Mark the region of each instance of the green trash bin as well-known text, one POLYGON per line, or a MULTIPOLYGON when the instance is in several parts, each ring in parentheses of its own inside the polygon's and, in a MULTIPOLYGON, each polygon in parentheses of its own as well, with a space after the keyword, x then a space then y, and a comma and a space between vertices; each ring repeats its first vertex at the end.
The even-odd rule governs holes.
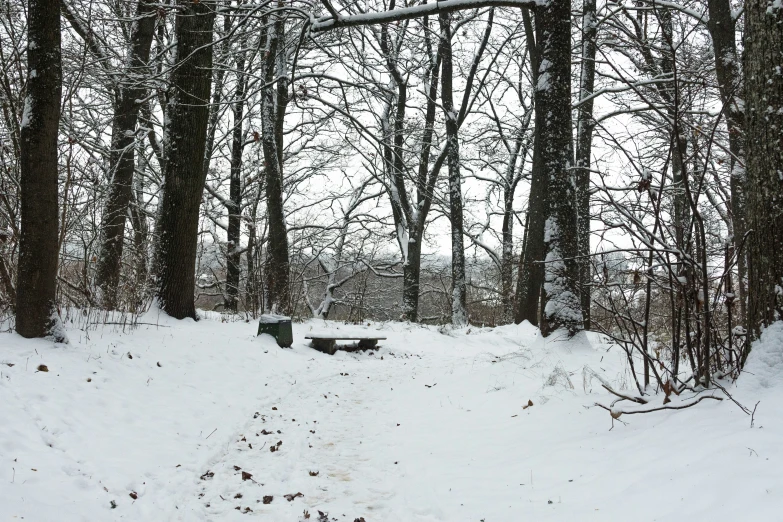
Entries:
POLYGON ((275 338, 279 347, 287 348, 291 346, 293 342, 291 317, 268 314, 260 316, 257 335, 268 334, 275 338))

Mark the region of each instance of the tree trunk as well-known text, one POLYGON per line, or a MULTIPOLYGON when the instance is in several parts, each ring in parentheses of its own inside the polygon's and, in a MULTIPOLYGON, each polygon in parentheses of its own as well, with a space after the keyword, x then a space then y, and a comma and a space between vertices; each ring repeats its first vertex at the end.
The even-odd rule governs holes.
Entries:
POLYGON ((708 29, 711 36, 715 58, 716 76, 729 134, 731 207, 733 242, 737 254, 738 276, 738 288, 740 308, 740 323, 747 325, 746 280, 747 276, 746 255, 747 249, 740 250, 747 229, 745 211, 745 186, 746 180, 745 169, 744 130, 745 122, 742 98, 742 79, 740 73, 740 64, 735 41, 736 25, 732 16, 730 0, 708 0, 708 29))
MULTIPOLYGON (((428 86, 424 128, 421 145, 416 186, 417 191, 415 212, 410 212, 412 217, 408 233, 408 246, 406 262, 403 266, 403 319, 410 321, 417 321, 420 284, 421 254, 421 247, 424 234, 426 221, 433 195, 433 186, 441 167, 435 166, 430 174, 430 158, 437 105, 437 97, 441 60, 441 53, 437 52, 428 69, 424 83, 428 86)), ((429 32, 426 36, 429 50, 429 32)), ((425 27, 429 26, 425 16, 425 27)))
POLYGON ((456 326, 467 325, 465 262, 463 235, 463 204, 461 190, 461 178, 458 133, 458 113, 454 106, 453 97, 453 72, 451 38, 451 13, 439 14, 440 30, 440 44, 442 51, 441 97, 445 117, 447 141, 446 146, 448 150, 447 155, 452 256, 452 297, 451 302, 452 324, 456 326))
POLYGON ((502 315, 501 320, 502 324, 507 324, 513 321, 514 315, 513 271, 514 267, 513 250, 513 236, 514 212, 513 207, 514 195, 521 173, 518 175, 517 163, 521 155, 522 159, 519 169, 521 171, 527 150, 523 150, 524 132, 529 124, 528 117, 524 126, 517 134, 503 180, 503 217, 501 233, 502 237, 500 274, 501 278, 501 295, 502 315))
POLYGON ((748 324, 757 337, 761 328, 783 317, 783 294, 780 289, 783 285, 783 73, 783 7, 765 0, 748 0, 745 5, 745 45, 744 58, 747 164, 747 208, 748 228, 753 231, 749 241, 749 289, 748 324))
POLYGON ((544 336, 562 327, 573 334, 583 328, 580 293, 580 264, 577 258, 579 252, 578 215, 578 203, 574 175, 570 168, 572 161, 572 135, 570 101, 570 0, 552 0, 537 10, 537 27, 540 31, 541 56, 537 85, 537 108, 543 116, 540 129, 540 152, 543 174, 548 181, 546 222, 544 226, 544 241, 546 245, 545 272, 545 298, 541 329, 544 336))
POLYGON ((215 1, 206 0, 196 3, 179 0, 175 26, 176 47, 167 110, 167 125, 165 131, 166 155, 163 193, 159 209, 157 254, 158 296, 160 308, 171 316, 180 319, 187 317, 196 318, 194 299, 195 267, 198 233, 199 210, 205 179, 203 166, 209 111, 208 102, 210 94, 212 59, 212 35, 215 16, 215 1))
POLYGON ((544 228, 547 212, 547 195, 548 183, 544 173, 541 161, 541 140, 539 135, 542 126, 540 121, 543 116, 536 102, 534 130, 534 147, 531 174, 531 186, 528 200, 527 223, 525 234, 525 245, 521 254, 517 282, 516 311, 515 322, 519 323, 526 320, 535 325, 539 325, 539 312, 541 291, 544 281, 544 269, 543 262, 545 257, 544 228))
POLYGON ((417 235, 409 234, 406 260, 403 266, 403 319, 409 321, 415 322, 418 318, 418 304, 420 279, 421 257, 421 236, 417 235))
MULTIPOLYGON (((289 313, 290 308, 289 287, 289 263, 287 233, 283 203, 283 190, 281 161, 277 140, 278 134, 277 129, 278 115, 275 109, 275 90, 270 87, 265 89, 262 95, 262 141, 266 178, 266 191, 269 228, 267 255, 265 270, 267 298, 264 303, 264 308, 269 311, 285 314, 289 313)), ((282 19, 278 19, 268 36, 268 45, 265 63, 265 83, 270 84, 274 78, 277 62, 277 54, 284 43, 281 39, 283 35, 282 19)), ((281 12, 274 16, 282 17, 281 12)))
POLYGON ((260 301, 258 288, 256 267, 257 263, 256 234, 256 220, 259 200, 260 198, 260 188, 258 193, 251 208, 248 223, 248 242, 246 254, 247 277, 246 286, 246 306, 252 313, 254 318, 260 307, 259 301, 260 301))
MULTIPOLYGON (((539 325, 539 313, 540 299, 544 278, 543 260, 545 255, 544 234, 544 225, 547 213, 547 191, 548 181, 542 168, 541 143, 540 135, 542 131, 544 114, 540 102, 541 92, 537 87, 534 91, 534 136, 531 180, 526 223, 524 247, 520 256, 517 285, 515 323, 527 320, 534 325, 539 325)), ((539 71, 539 51, 529 11, 523 8, 523 15, 528 51, 530 55, 532 82, 537 86, 539 71)), ((536 27, 540 26, 536 20, 536 27)))
POLYGON ((154 34, 156 8, 154 3, 149 0, 140 0, 137 6, 136 21, 133 25, 128 60, 118 92, 119 97, 115 100, 110 157, 110 185, 101 225, 101 247, 97 266, 96 283, 101 293, 100 300, 103 307, 107 309, 117 308, 117 292, 121 273, 124 234, 128 209, 132 194, 135 163, 135 133, 140 107, 138 101, 143 98, 146 90, 139 78, 143 76, 149 60, 151 44, 154 34))
POLYGON ((30 0, 28 6, 28 74, 27 89, 21 126, 20 161, 21 183, 21 227, 16 306, 16 331, 26 338, 52 336, 56 341, 65 341, 55 304, 56 283, 58 259, 58 154, 57 143, 62 89, 60 9, 58 0, 30 0))
MULTIPOLYGON (((576 145, 576 172, 577 178, 579 242, 581 293, 581 305, 585 330, 590 328, 591 285, 592 279, 590 255, 590 194, 591 145, 594 126, 593 113, 593 99, 581 104, 578 109, 578 115, 576 145)), ((582 58, 580 80, 580 100, 592 95, 594 88, 597 29, 596 0, 584 0, 583 5, 582 32, 582 58)))
POLYGON ((243 142, 243 119, 245 80, 244 68, 245 64, 244 56, 241 52, 236 58, 237 80, 233 110, 234 126, 232 134, 231 164, 230 171, 230 192, 228 209, 227 251, 227 267, 225 307, 228 311, 237 312, 238 306, 241 254, 240 246, 241 238, 241 181, 243 142))

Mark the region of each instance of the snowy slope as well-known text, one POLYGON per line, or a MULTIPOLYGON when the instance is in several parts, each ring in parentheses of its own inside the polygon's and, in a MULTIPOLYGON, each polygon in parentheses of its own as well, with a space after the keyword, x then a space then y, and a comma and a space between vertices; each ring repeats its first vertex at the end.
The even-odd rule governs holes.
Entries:
POLYGON ((255 324, 215 320, 175 321, 152 314, 141 320, 148 323, 124 334, 120 327, 98 326, 84 333, 71 325, 67 346, 0 333, 0 520, 54 521, 107 520, 241 520, 300 521, 306 509, 315 521, 319 510, 339 521, 499 521, 665 520, 669 519, 783 521, 783 385, 783 326, 770 329, 751 355, 747 373, 732 390, 735 398, 752 408, 759 400, 754 423, 730 401, 707 401, 687 410, 628 416, 621 425, 593 403, 612 401, 590 372, 595 372, 619 388, 630 384, 622 354, 593 334, 543 340, 530 325, 454 331, 397 323, 345 327, 320 321, 294 325, 293 349, 280 350, 269 337, 255 337, 255 324), (310 332, 335 328, 365 330, 387 337, 377 352, 326 355, 309 348, 302 338, 310 332), (44 363, 49 372, 35 370, 44 363))

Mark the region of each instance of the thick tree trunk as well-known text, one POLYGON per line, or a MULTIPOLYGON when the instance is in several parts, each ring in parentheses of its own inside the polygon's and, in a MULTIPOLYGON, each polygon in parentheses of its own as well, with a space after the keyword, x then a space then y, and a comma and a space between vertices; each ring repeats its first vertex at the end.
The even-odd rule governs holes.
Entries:
POLYGON ((232 132, 232 141, 229 196, 227 242, 227 267, 225 309, 236 313, 238 307, 241 255, 240 245, 241 235, 241 181, 243 142, 243 119, 245 80, 244 69, 245 65, 244 56, 240 53, 236 60, 237 78, 233 110, 234 128, 232 132))
POLYGON ((196 317, 194 299, 195 273, 199 211, 205 179, 203 166, 209 111, 212 59, 212 35, 215 16, 215 2, 206 0, 196 3, 179 0, 175 26, 176 48, 167 109, 167 125, 165 131, 166 156, 163 193, 159 211, 157 252, 156 253, 158 281, 157 297, 162 310, 175 318, 196 317))
POLYGON ((552 0, 537 10, 537 26, 540 31, 541 56, 537 85, 537 108, 543 114, 540 130, 540 152, 543 174, 548 180, 547 201, 548 205, 547 218, 544 227, 544 241, 546 245, 544 299, 541 329, 544 336, 558 329, 566 329, 572 334, 584 328, 581 307, 578 219, 578 203, 574 175, 570 168, 572 163, 572 136, 570 100, 570 0, 552 0))
MULTIPOLYGON (((591 148, 594 125, 593 114, 593 99, 580 104, 578 111, 576 146, 576 167, 578 203, 578 222, 581 283, 581 305, 585 328, 590 329, 591 284, 592 280, 590 253, 590 184, 591 148)), ((580 83, 580 100, 589 97, 594 91, 597 29, 596 0, 583 0, 582 34, 582 47, 580 83)))
POLYGON ((708 0, 708 28, 711 36, 715 58, 716 75, 729 134, 731 207, 733 242, 737 254, 738 278, 738 288, 740 308, 740 323, 747 325, 746 280, 747 276, 746 255, 747 250, 740 250, 747 229, 745 211, 745 186, 746 180, 745 169, 744 130, 745 122, 742 97, 743 93, 740 63, 735 40, 736 29, 729 0, 708 0))
POLYGON ((21 204, 21 227, 16 306, 16 331, 26 338, 51 336, 57 341, 65 341, 64 333, 60 327, 55 301, 58 254, 58 154, 57 143, 62 89, 60 9, 58 0, 30 0, 28 4, 28 77, 20 140, 21 204))
POLYGON ((156 7, 151 0, 140 0, 137 6, 136 21, 133 25, 128 60, 118 92, 119 97, 115 100, 110 157, 110 182, 108 195, 101 225, 101 248, 97 266, 96 283, 101 293, 101 305, 107 309, 114 309, 117 305, 117 292, 121 273, 124 234, 128 209, 132 194, 135 160, 134 156, 136 139, 135 132, 140 108, 139 101, 144 98, 145 88, 140 80, 143 76, 149 60, 151 44, 154 34, 156 7))
MULTIPOLYGON (((262 145, 265 165, 267 208, 269 227, 267 254, 265 269, 266 285, 266 297, 264 304, 266 310, 287 315, 290 309, 289 286, 289 263, 287 231, 283 206, 283 176, 278 142, 278 114, 275 107, 275 90, 267 87, 262 94, 262 145)), ((265 72, 265 80, 268 85, 274 78, 277 62, 277 54, 283 43, 282 20, 278 20, 269 34, 265 72)), ((275 16, 283 16, 280 12, 275 16)))
POLYGON ((783 317, 783 240, 783 73, 783 6, 764 0, 748 0, 745 4, 745 47, 744 58, 747 164, 747 209, 748 227, 752 232, 749 242, 749 289, 748 323, 755 335, 759 335, 761 327, 783 317))
POLYGON ((458 132, 458 113, 454 106, 453 97, 453 82, 451 13, 439 14, 440 30, 440 43, 442 51, 441 96, 445 119, 448 154, 447 155, 452 257, 451 270, 452 274, 451 321, 454 326, 462 326, 467 324, 465 263, 464 244, 463 209, 458 132))

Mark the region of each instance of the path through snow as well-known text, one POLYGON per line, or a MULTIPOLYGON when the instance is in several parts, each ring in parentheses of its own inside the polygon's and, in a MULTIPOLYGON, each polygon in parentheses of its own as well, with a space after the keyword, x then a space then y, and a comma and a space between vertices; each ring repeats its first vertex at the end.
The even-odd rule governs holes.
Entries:
MULTIPOLYGON (((269 338, 252 336, 253 324, 159 320, 161 327, 143 326, 126 335, 103 327, 87 336, 71 328, 71 346, 24 340, 12 334, 0 334, 0 519, 36 520, 259 520, 298 522, 308 510, 314 522, 321 510, 332 520, 394 522, 549 520, 670 520, 676 516, 697 520, 779 520, 783 507, 781 386, 770 385, 771 374, 734 388, 737 398, 751 405, 761 399, 753 430, 747 417, 728 401, 702 404, 690 410, 635 416, 622 426, 592 404, 610 401, 597 382, 584 376, 586 367, 619 386, 628 384, 622 354, 602 343, 597 335, 543 341, 529 325, 447 331, 396 323, 363 327, 389 337, 377 352, 325 355, 308 347, 302 337, 322 322, 294 325, 294 349, 280 350, 269 338), (50 372, 33 371, 41 362, 49 366, 50 372)), ((781 356, 774 347, 760 352, 766 360, 781 356)))

